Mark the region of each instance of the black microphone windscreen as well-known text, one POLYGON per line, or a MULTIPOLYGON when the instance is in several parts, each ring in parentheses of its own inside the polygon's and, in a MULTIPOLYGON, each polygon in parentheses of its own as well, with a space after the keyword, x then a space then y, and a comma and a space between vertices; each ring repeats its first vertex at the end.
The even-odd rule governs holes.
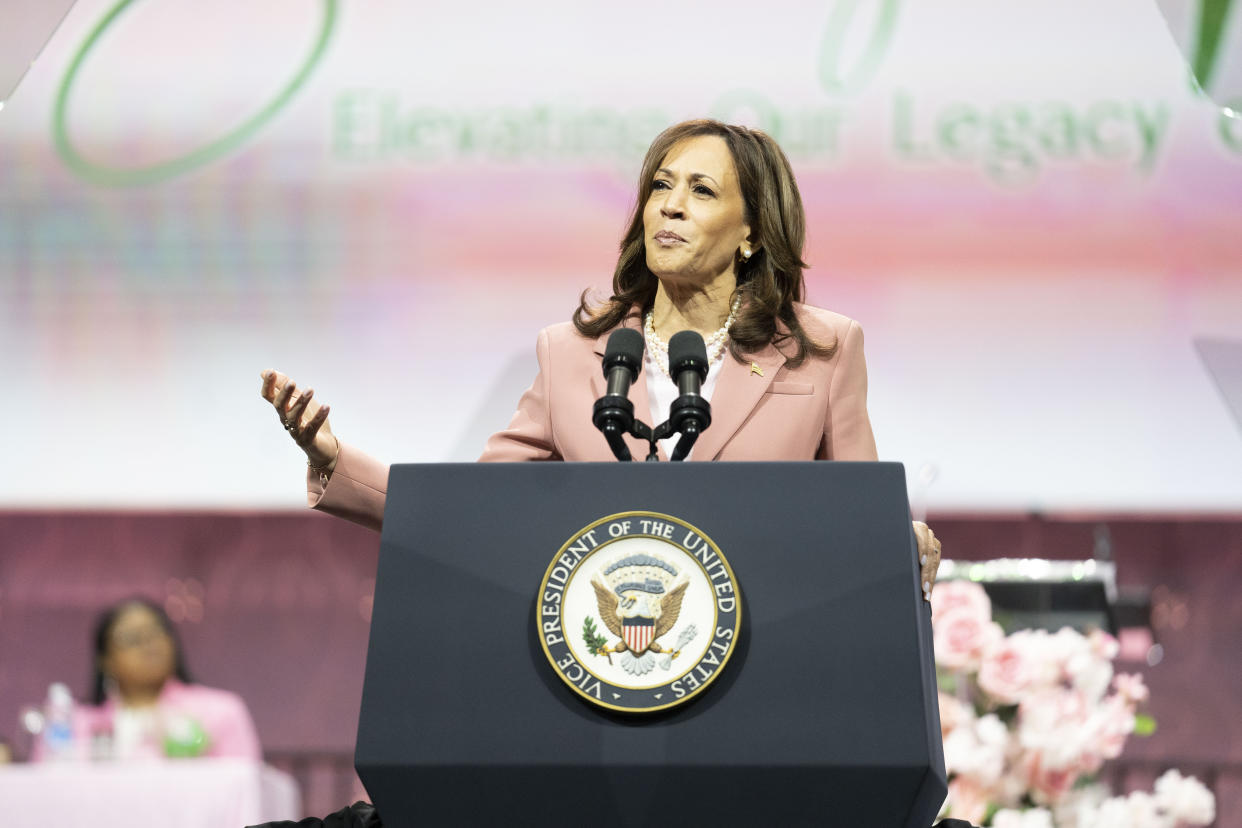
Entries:
POLYGON ((620 328, 612 333, 607 342, 603 364, 603 369, 606 377, 610 370, 618 365, 624 365, 630 370, 632 377, 636 377, 639 371, 644 352, 644 339, 640 332, 631 328, 620 328))
POLYGON ((698 373, 701 381, 705 380, 708 372, 708 363, 705 343, 701 335, 692 330, 685 330, 675 334, 670 338, 668 346, 669 366, 669 373, 675 379, 683 370, 692 369, 698 373))

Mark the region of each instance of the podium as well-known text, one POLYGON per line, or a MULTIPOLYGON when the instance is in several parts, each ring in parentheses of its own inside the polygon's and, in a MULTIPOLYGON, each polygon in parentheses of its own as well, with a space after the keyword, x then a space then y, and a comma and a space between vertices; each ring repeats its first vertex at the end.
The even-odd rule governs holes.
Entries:
POLYGON ((894 463, 568 463, 395 465, 390 475, 355 762, 386 825, 751 825, 930 826, 946 794, 928 606, 922 596, 902 466, 894 463), (683 705, 655 712, 627 713, 600 708, 571 687, 548 658, 538 625, 541 583, 565 543, 599 519, 632 511, 673 516, 709 536, 729 562, 740 593, 740 628, 730 657, 712 683, 683 705))

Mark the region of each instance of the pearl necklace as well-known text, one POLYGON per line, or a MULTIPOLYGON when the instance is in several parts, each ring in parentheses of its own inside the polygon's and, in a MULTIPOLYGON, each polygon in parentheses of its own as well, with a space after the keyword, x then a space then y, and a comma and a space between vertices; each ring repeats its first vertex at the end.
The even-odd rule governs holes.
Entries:
MULTIPOLYGON (((672 379, 669 370, 669 359, 667 345, 654 329, 653 311, 648 311, 644 318, 644 336, 648 352, 652 355, 657 365, 665 376, 672 379)), ((723 326, 705 340, 708 361, 709 365, 720 359, 723 354, 728 338, 729 331, 739 310, 741 296, 735 298, 728 316, 723 326)))

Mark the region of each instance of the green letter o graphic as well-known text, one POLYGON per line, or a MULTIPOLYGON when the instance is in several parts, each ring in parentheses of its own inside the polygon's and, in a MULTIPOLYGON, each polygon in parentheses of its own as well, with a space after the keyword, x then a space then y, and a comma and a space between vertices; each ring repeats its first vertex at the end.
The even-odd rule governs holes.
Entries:
POLYGON ((248 119, 218 139, 178 157, 145 167, 119 168, 97 164, 84 158, 71 143, 66 128, 66 111, 70 91, 85 58, 104 33, 134 0, 119 0, 94 27, 73 58, 58 89, 53 116, 53 132, 56 148, 63 161, 76 175, 94 184, 113 186, 145 185, 177 176, 215 160, 239 148, 281 110, 305 82, 323 55, 336 18, 337 0, 323 0, 323 21, 311 51, 291 79, 274 98, 248 119))

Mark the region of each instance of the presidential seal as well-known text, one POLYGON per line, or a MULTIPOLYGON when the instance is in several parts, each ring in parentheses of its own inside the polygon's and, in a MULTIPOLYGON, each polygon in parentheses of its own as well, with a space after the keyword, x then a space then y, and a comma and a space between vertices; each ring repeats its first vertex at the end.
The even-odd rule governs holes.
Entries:
POLYGON ((652 512, 626 512, 605 517, 579 531, 558 550, 541 583, 536 623, 543 650, 559 677, 576 693, 596 705, 613 710, 638 713, 665 710, 694 698, 717 678, 737 646, 741 617, 740 594, 731 568, 717 545, 699 529, 673 516, 652 512))

